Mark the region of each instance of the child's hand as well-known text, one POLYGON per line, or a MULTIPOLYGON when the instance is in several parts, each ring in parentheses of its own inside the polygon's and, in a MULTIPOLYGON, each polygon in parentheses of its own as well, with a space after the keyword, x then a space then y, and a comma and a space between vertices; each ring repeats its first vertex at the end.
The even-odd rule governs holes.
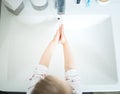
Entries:
POLYGON ((56 44, 55 45, 59 43, 60 39, 60 34, 59 29, 58 29, 52 41, 52 43, 56 44))
POLYGON ((66 37, 64 33, 64 28, 62 23, 61 25, 57 31, 52 41, 52 43, 56 44, 55 45, 59 43, 60 41, 62 45, 63 45, 67 43, 67 41, 66 37))
POLYGON ((67 41, 64 31, 64 27, 62 23, 59 29, 60 35, 60 40, 62 44, 63 45, 68 42, 67 41))

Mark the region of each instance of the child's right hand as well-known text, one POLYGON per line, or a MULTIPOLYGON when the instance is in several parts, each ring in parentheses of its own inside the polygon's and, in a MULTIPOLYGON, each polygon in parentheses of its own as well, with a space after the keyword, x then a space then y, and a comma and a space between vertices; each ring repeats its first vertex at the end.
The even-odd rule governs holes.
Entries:
POLYGON ((62 44, 63 45, 67 43, 67 41, 64 31, 64 27, 62 23, 61 26, 59 28, 60 36, 60 40, 62 44))
POLYGON ((59 43, 60 39, 60 35, 59 28, 54 36, 53 41, 52 39, 52 43, 56 44, 55 45, 59 43))

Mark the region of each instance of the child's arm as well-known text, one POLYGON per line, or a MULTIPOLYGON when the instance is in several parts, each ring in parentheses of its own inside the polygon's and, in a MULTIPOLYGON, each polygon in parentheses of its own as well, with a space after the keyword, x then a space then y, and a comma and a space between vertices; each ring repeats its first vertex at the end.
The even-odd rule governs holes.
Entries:
POLYGON ((64 54, 64 63, 65 61, 64 65, 66 73, 66 80, 70 85, 72 88, 73 93, 76 94, 82 94, 81 89, 80 78, 78 73, 76 69, 75 70, 75 66, 72 53, 69 45, 64 33, 63 29, 63 25, 61 25, 60 30, 61 37, 60 40, 63 46, 64 54))
POLYGON ((60 34, 61 36, 60 40, 63 46, 64 56, 64 63, 65 61, 64 65, 65 71, 72 69, 75 67, 74 64, 72 53, 69 45, 63 30, 63 25, 61 25, 60 30, 60 34))
POLYGON ((45 50, 39 62, 39 64, 44 65, 44 66, 49 67, 50 62, 53 51, 54 50, 56 45, 58 44, 60 36, 59 30, 58 30, 55 35, 53 39, 49 44, 47 48, 45 50))
POLYGON ((38 82, 42 79, 43 79, 47 76, 48 72, 48 68, 52 54, 53 51, 55 47, 59 41, 60 35, 59 30, 58 30, 55 35, 53 39, 49 44, 47 48, 45 50, 39 62, 39 63, 38 67, 37 65, 33 73, 31 78, 29 80, 29 84, 27 94, 31 94, 31 93, 37 82, 38 82))
POLYGON ((65 61, 64 65, 65 71, 67 71, 71 69, 74 69, 75 67, 73 59, 73 56, 70 48, 68 43, 67 42, 63 45, 64 55, 64 63, 65 61))

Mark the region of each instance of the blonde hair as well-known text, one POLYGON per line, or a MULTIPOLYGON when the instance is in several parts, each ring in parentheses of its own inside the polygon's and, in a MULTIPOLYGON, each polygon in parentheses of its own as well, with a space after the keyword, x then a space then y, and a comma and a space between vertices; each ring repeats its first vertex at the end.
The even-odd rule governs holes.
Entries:
POLYGON ((61 81, 61 80, 53 76, 47 75, 49 76, 47 76, 43 79, 38 82, 35 86, 32 92, 32 94, 72 94, 72 90, 69 85, 66 85, 68 84, 61 81))

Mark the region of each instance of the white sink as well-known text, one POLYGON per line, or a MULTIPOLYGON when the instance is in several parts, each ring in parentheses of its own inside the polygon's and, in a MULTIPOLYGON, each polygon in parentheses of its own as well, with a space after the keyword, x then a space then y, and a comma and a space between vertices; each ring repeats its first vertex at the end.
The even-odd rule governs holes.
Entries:
POLYGON ((115 58, 114 43, 113 39, 112 26, 111 17, 107 15, 82 15, 78 16, 67 16, 63 17, 63 18, 65 25, 65 30, 66 34, 68 37, 74 51, 75 59, 76 64, 80 74, 81 80, 81 84, 90 85, 100 85, 115 84, 118 82, 117 75, 116 62, 115 58))
MULTIPOLYGON (((108 15, 65 15, 67 16, 63 16, 63 23, 65 27, 65 33, 67 37, 73 51, 75 62, 81 78, 81 85, 112 85, 117 83, 118 81, 117 76, 116 59, 115 61, 114 43, 113 39, 112 26, 111 17, 108 15)), ((1 21, 0 40, 0 60, 1 64, 0 69, 0 77, 1 75, 0 82, 0 89, 6 90, 25 91, 28 83, 27 81, 32 72, 33 66, 37 64, 39 61, 41 55, 44 50, 54 35, 55 34, 56 22, 57 22, 55 18, 47 21, 45 19, 43 22, 31 24, 27 24, 13 17, 11 17, 5 18, 4 15, 1 21)), ((50 72, 51 74, 59 76, 63 78, 64 77, 63 62, 63 58, 62 47, 59 45, 56 50, 54 54, 52 59, 52 63, 50 67, 50 72)))

